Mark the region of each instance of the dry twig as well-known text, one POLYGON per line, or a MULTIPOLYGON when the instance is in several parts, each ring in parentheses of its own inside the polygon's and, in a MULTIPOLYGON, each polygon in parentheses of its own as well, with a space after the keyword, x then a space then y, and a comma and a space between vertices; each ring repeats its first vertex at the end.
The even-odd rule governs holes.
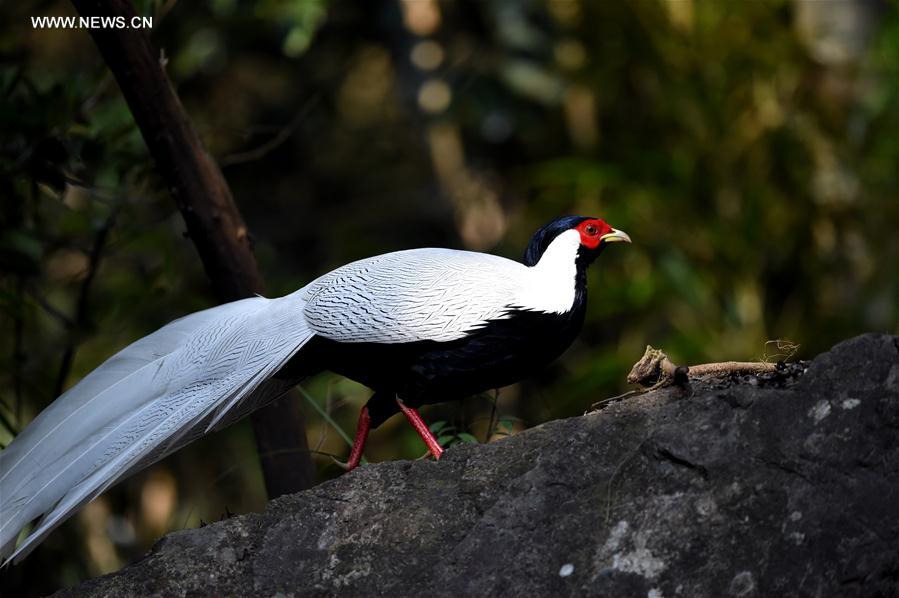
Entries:
POLYGON ((673 384, 680 385, 686 384, 690 378, 707 377, 719 377, 728 375, 757 374, 768 373, 777 371, 777 364, 768 362, 743 362, 731 361, 715 363, 709 363, 692 366, 679 366, 673 363, 663 351, 648 346, 643 356, 633 367, 627 378, 628 384, 637 384, 644 387, 657 388, 673 384))

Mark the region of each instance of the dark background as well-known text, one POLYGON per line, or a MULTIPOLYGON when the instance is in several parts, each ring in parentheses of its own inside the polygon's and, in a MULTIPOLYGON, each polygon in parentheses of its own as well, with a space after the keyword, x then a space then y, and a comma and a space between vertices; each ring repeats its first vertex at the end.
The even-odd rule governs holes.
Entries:
MULTIPOLYGON (((481 2, 272 0, 136 2, 139 13, 155 17, 152 35, 188 113, 225 175, 247 222, 271 296, 292 291, 328 269, 377 253, 420 246, 455 246, 518 258, 536 227, 560 214, 598 215, 631 235, 634 245, 612 247, 591 271, 589 316, 578 342, 548 370, 498 394, 424 410, 448 441, 485 441, 550 419, 583 413, 595 401, 627 390, 624 377, 647 343, 664 348, 677 363, 781 358, 775 338, 801 345, 797 357, 810 357, 848 336, 869 330, 899 332, 899 182, 899 15, 896 2, 788 0, 757 2, 531 0, 481 2)), ((2 368, 0 372, 0 443, 4 444, 51 400, 117 350, 180 315, 213 305, 211 287, 119 91, 85 30, 34 29, 30 16, 75 14, 66 2, 22 2, 0 5, 0 231, 2 368)), ((137 475, 83 509, 21 565, 0 573, 2 595, 37 594, 119 567, 140 556, 161 533, 264 507, 265 496, 250 428, 242 422, 137 475)), ((340 474, 329 455, 345 459, 358 410, 370 392, 327 373, 304 384, 308 439, 322 479, 340 474)), ((371 461, 420 457, 425 449, 409 426, 396 417, 373 434, 366 454, 371 461)))

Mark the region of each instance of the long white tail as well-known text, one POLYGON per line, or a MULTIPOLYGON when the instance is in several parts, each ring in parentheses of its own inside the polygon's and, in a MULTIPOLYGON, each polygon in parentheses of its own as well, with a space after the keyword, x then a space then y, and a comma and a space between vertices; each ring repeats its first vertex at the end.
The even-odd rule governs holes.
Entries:
POLYGON ((24 557, 53 530, 79 508, 119 480, 173 452, 213 428, 221 427, 286 390, 290 386, 272 377, 313 335, 303 318, 302 290, 276 300, 257 297, 226 304, 181 318, 120 351, 62 395, 29 424, 0 455, 0 561, 24 557), (39 523, 17 548, 16 543, 22 529, 40 516, 39 523))

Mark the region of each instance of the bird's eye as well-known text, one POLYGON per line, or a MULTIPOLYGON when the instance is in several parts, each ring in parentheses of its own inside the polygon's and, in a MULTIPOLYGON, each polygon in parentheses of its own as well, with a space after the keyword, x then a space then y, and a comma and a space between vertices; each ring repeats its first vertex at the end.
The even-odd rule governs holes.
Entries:
POLYGON ((585 231, 588 235, 593 236, 597 234, 597 229, 595 225, 590 224, 585 227, 585 231))

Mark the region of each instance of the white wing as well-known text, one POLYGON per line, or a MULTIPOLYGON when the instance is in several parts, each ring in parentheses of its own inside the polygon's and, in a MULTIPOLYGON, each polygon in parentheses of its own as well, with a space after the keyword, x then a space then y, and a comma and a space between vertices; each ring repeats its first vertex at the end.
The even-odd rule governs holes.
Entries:
POLYGON ((445 341, 456 340, 490 320, 506 318, 506 310, 520 298, 527 267, 504 258, 485 254, 445 249, 417 249, 391 253, 354 262, 324 275, 306 287, 303 297, 306 302, 304 314, 311 329, 321 336, 344 342, 366 342, 399 343, 424 340, 445 341))
POLYGON ((0 558, 23 556, 77 509, 118 480, 180 448, 210 428, 234 419, 231 413, 242 412, 245 405, 256 405, 274 396, 272 383, 262 384, 314 335, 302 317, 303 299, 297 293, 278 299, 252 298, 209 309, 175 321, 114 355, 48 407, 0 454, 0 558), (14 546, 21 529, 40 515, 40 523, 18 548, 14 546))

